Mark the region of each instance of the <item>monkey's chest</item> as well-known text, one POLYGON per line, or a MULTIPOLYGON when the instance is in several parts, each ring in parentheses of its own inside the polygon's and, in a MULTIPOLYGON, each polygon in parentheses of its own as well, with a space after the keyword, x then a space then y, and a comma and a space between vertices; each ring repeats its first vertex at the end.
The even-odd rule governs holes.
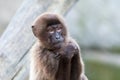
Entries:
POLYGON ((45 53, 47 54, 43 56, 44 55, 40 55, 40 61, 41 65, 40 63, 41 68, 40 72, 42 75, 42 79, 41 80, 54 80, 56 72, 57 72, 59 61, 54 58, 54 54, 45 53), (45 78, 46 79, 44 79, 44 78, 45 78))
POLYGON ((44 53, 44 55, 40 55, 40 60, 41 66, 40 64, 41 68, 40 73, 42 74, 41 78, 43 78, 40 80, 57 80, 58 78, 64 80, 70 80, 68 79, 63 79, 65 78, 69 78, 70 74, 71 59, 67 56, 59 54, 56 53, 56 54, 51 53, 47 52, 48 53, 44 53), (64 77, 67 76, 69 77, 64 77))

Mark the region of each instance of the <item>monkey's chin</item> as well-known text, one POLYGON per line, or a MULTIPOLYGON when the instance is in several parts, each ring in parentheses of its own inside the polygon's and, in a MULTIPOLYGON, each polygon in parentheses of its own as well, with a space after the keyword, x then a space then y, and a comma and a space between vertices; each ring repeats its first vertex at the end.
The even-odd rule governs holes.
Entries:
POLYGON ((55 49, 60 49, 62 47, 62 43, 60 42, 58 43, 57 43, 52 46, 54 50, 55 49))

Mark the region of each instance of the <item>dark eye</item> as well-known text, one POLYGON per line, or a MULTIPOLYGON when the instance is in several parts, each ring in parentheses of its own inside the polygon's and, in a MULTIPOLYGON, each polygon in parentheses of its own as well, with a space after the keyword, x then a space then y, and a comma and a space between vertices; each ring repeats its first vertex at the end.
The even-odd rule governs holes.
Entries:
POLYGON ((51 34, 54 33, 54 29, 52 27, 48 27, 47 30, 47 32, 51 34))
POLYGON ((57 32, 61 32, 61 28, 57 28, 57 32))
POLYGON ((61 32, 62 28, 60 24, 59 24, 56 30, 58 31, 56 32, 61 32))

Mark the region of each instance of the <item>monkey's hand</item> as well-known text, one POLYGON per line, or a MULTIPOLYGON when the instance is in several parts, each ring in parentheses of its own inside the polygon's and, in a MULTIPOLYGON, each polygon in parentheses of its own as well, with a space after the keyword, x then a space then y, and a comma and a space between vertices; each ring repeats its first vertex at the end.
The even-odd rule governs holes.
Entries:
POLYGON ((67 57, 71 59, 74 55, 74 54, 78 53, 78 48, 75 44, 71 43, 69 43, 69 44, 65 46, 64 50, 63 55, 65 55, 65 57, 67 57))
POLYGON ((55 53, 55 58, 58 59, 65 58, 72 59, 72 58, 75 54, 79 52, 79 50, 77 46, 73 43, 71 43, 73 42, 69 43, 63 47, 61 48, 63 49, 59 49, 61 50, 55 53))

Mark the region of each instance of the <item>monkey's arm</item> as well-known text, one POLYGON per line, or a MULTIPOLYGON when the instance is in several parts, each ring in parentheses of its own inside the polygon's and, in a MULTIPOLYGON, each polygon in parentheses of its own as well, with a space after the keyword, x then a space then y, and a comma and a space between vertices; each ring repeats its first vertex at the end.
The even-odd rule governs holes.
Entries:
POLYGON ((74 55, 71 61, 71 71, 70 80, 80 80, 80 75, 82 72, 82 63, 80 61, 79 51, 77 50, 74 55))
MULTIPOLYGON (((70 79, 68 80, 80 80, 83 78, 80 78, 81 76, 82 71, 83 73, 82 69, 83 71, 82 67, 83 69, 83 65, 82 58, 81 60, 79 53, 80 55, 79 51, 80 53, 80 50, 76 42, 71 42, 73 41, 69 42, 67 46, 65 48, 64 53, 65 51, 65 56, 69 59, 70 63, 71 64, 67 66, 71 67, 69 68, 70 72, 70 79)), ((66 70, 68 69, 67 67, 66 70)), ((65 76, 65 75, 64 74, 64 76, 65 76)))
POLYGON ((57 68, 59 68, 56 75, 56 80, 70 80, 70 60, 68 58, 64 57, 62 57, 59 62, 59 67, 57 68))
POLYGON ((81 50, 77 48, 74 53, 75 53, 71 61, 71 71, 70 80, 88 80, 85 74, 84 73, 84 65, 81 57, 80 56, 80 51, 78 50, 81 50))

